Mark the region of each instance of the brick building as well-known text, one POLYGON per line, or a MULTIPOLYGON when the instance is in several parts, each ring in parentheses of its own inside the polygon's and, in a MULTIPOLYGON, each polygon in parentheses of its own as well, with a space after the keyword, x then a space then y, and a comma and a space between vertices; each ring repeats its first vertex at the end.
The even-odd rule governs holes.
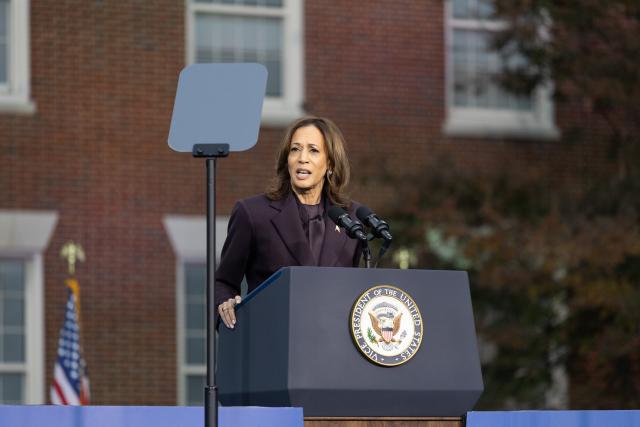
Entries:
POLYGON ((65 298, 66 262, 59 257, 62 245, 71 239, 82 244, 88 259, 76 271, 82 292, 83 342, 92 384, 93 404, 188 404, 200 401, 204 373, 202 295, 204 251, 204 162, 169 150, 167 140, 178 72, 189 62, 240 61, 265 63, 270 74, 258 146, 218 162, 219 225, 223 230, 234 200, 261 192, 273 173, 274 151, 286 123, 307 112, 333 118, 346 134, 355 178, 351 195, 375 208, 382 206, 394 189, 370 184, 360 177, 374 175, 382 162, 389 171, 424 168, 433 157, 446 152, 469 171, 493 168, 508 162, 561 177, 578 174, 602 155, 597 146, 568 146, 558 141, 564 127, 575 119, 567 111, 556 111, 544 88, 529 97, 508 96, 486 77, 498 66, 497 57, 486 50, 488 34, 501 27, 490 19, 491 7, 487 0, 407 0, 401 1, 287 0, 121 0, 0 0, 0 313, 0 402, 46 403, 65 298))

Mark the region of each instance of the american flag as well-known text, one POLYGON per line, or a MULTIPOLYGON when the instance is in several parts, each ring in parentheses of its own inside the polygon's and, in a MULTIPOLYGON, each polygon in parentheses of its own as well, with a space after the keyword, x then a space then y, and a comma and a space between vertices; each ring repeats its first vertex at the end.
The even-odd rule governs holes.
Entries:
POLYGON ((68 297, 65 309, 65 316, 58 343, 57 357, 54 369, 53 381, 50 392, 51 403, 59 405, 89 405, 89 383, 86 365, 81 353, 80 338, 79 306, 78 301, 78 283, 71 278, 67 281, 68 291, 68 297))

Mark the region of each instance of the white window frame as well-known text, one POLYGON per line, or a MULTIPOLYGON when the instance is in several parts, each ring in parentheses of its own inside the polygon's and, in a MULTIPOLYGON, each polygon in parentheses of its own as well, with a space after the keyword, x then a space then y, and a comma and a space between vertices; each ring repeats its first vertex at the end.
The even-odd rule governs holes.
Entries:
POLYGON ((44 315, 44 278, 43 255, 56 224, 58 216, 56 212, 48 211, 34 211, 0 210, 0 257, 24 260, 25 267, 25 363, 0 363, 0 373, 17 372, 25 375, 24 404, 45 404, 44 367, 45 359, 44 332, 45 328, 44 315))
POLYGON ((523 111, 483 108, 457 107, 454 103, 454 83, 452 49, 454 29, 471 30, 498 31, 505 28, 506 23, 498 21, 488 21, 454 18, 452 12, 452 0, 446 0, 444 9, 445 35, 446 117, 443 129, 445 135, 455 137, 505 138, 517 138, 551 140, 559 138, 559 131, 555 125, 555 113, 551 95, 553 87, 550 83, 541 86, 534 92, 532 101, 533 107, 532 111, 523 111))
POLYGON ((8 83, 0 86, 0 113, 7 112, 30 114, 35 113, 35 104, 30 98, 30 82, 31 78, 30 73, 30 0, 9 0, 8 51, 8 67, 7 71, 8 83))
POLYGON ((303 115, 304 79, 304 0, 283 0, 283 8, 245 6, 208 3, 196 3, 191 0, 186 0, 186 6, 186 60, 187 64, 195 63, 195 13, 206 13, 237 16, 279 17, 283 19, 283 30, 282 97, 265 97, 262 113, 262 124, 275 127, 285 126, 295 119, 303 115))
MULTIPOLYGON (((177 398, 177 405, 187 405, 187 398, 186 378, 190 375, 206 375, 206 364, 195 366, 186 364, 185 332, 186 328, 185 297, 185 265, 195 263, 206 264, 206 218, 202 216, 167 215, 162 219, 176 257, 176 314, 177 398)), ((219 260, 223 244, 226 238, 229 216, 216 216, 216 255, 219 260)))

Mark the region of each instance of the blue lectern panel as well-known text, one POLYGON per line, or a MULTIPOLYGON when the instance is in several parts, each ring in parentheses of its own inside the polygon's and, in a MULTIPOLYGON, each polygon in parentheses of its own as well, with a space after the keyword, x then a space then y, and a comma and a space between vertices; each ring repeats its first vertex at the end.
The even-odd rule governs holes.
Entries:
MULTIPOLYGON (((151 407, 121 406, 88 406, 84 407, 43 405, 41 406, 0 406, 0 426, 31 427, 55 426, 60 427, 189 427, 200 426, 204 424, 204 412, 202 407, 167 407, 155 406, 151 407)), ((219 411, 219 427, 251 427, 255 426, 272 427, 303 427, 303 415, 302 408, 222 407, 219 411)))
POLYGON ((281 270, 246 298, 237 311, 238 323, 233 331, 221 327, 218 375, 221 402, 226 405, 303 406, 306 416, 461 416, 474 406, 483 388, 467 274, 463 272, 447 271, 338 268, 314 267, 288 267, 281 270), (378 285, 390 285, 401 289, 412 296, 422 313, 423 337, 421 349, 406 363, 392 368, 370 362, 357 348, 351 336, 350 310, 365 290, 378 285))
POLYGON ((640 410, 615 410, 605 411, 587 410, 585 411, 531 411, 497 412, 489 411, 469 412, 467 416, 467 427, 596 427, 613 426, 640 427, 640 410))

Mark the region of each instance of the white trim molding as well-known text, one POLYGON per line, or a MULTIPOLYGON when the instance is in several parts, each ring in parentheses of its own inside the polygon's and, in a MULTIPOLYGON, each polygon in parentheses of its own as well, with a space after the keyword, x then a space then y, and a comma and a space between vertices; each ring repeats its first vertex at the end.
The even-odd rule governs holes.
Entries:
POLYGON ((304 99, 304 0, 285 0, 282 7, 250 6, 199 2, 192 0, 186 0, 186 61, 188 65, 196 62, 195 20, 196 14, 212 14, 226 16, 241 16, 274 17, 282 19, 283 27, 282 66, 282 96, 277 97, 271 96, 265 97, 262 113, 262 125, 273 127, 284 127, 294 120, 304 115, 303 103, 304 99))
MULTIPOLYGON (((44 319, 44 276, 43 255, 57 222, 58 216, 57 212, 45 211, 0 210, 0 258, 17 258, 23 260, 25 264, 25 362, 19 366, 15 365, 16 372, 22 372, 25 376, 25 390, 24 394, 25 404, 45 404, 44 365, 44 356, 45 352, 44 339, 45 324, 44 319)), ((11 370, 9 365, 4 371, 11 370)))
POLYGON ((32 114, 36 111, 35 103, 31 100, 30 39, 30 0, 8 0, 9 7, 8 32, 8 40, 7 73, 8 79, 7 84, 0 87, 0 113, 9 112, 23 114, 32 114))
POLYGON ((505 28, 505 23, 501 21, 474 19, 460 19, 453 16, 452 0, 446 0, 444 11, 445 34, 446 116, 443 131, 446 136, 457 137, 533 139, 540 140, 553 140, 559 138, 560 133, 555 124, 555 113, 551 95, 554 87, 551 83, 541 86, 535 90, 531 100, 532 106, 530 110, 503 109, 478 107, 467 107, 455 106, 454 98, 453 30, 495 32, 505 28))

